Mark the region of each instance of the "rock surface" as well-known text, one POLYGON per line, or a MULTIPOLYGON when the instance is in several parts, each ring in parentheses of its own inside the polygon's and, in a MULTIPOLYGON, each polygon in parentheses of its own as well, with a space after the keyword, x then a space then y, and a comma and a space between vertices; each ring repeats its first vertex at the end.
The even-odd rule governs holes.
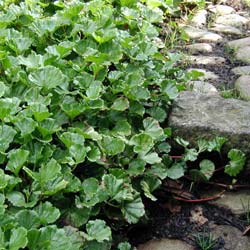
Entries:
POLYGON ((182 27, 183 29, 189 37, 191 39, 197 39, 201 37, 205 34, 207 33, 207 31, 202 29, 197 28, 189 25, 182 27))
POLYGON ((203 94, 211 95, 218 94, 218 92, 216 88, 211 84, 207 82, 201 81, 192 81, 188 84, 188 88, 193 91, 196 92, 203 94))
POLYGON ((250 66, 238 66, 240 67, 236 67, 232 69, 232 72, 236 75, 250 75, 250 66))
MULTIPOLYGON (((235 215, 238 217, 241 215, 245 214, 247 212, 247 208, 250 207, 250 192, 247 190, 239 190, 236 192, 237 191, 232 192, 228 191, 224 193, 220 196, 220 198, 210 201, 209 203, 218 207, 221 208, 229 210, 235 215)), ((221 191, 221 189, 213 188, 210 190, 201 191, 201 196, 202 198, 211 197, 218 195, 221 191)))
POLYGON ((207 11, 204 9, 197 11, 193 17, 191 22, 193 26, 201 27, 205 25, 207 21, 207 11))
POLYGON ((238 35, 238 36, 242 35, 242 31, 238 28, 230 26, 228 26, 220 24, 213 24, 215 25, 210 28, 211 32, 212 31, 221 33, 231 35, 238 35))
POLYGON ((205 42, 219 42, 223 40, 222 36, 218 34, 212 32, 208 32, 204 34, 200 37, 199 37, 198 41, 205 42))
POLYGON ((250 101, 250 75, 243 75, 237 79, 235 83, 235 87, 237 91, 238 91, 241 98, 247 101, 250 101))
POLYGON ((213 229, 212 233, 216 238, 221 237, 224 239, 225 244, 223 249, 226 250, 249 250, 250 248, 250 237, 244 236, 242 236, 242 232, 236 228, 229 226, 223 225, 219 225, 221 226, 217 226, 213 229))
POLYGON ((140 250, 194 250, 194 248, 190 245, 184 242, 179 240, 169 239, 163 239, 159 240, 152 240, 142 245, 139 245, 137 249, 140 250))
POLYGON ((211 64, 209 65, 214 65, 214 64, 218 66, 219 65, 223 65, 226 61, 226 59, 222 57, 214 56, 188 56, 185 58, 193 64, 197 64, 206 65, 211 64))
POLYGON ((208 10, 213 13, 219 16, 220 15, 224 15, 231 14, 236 12, 235 9, 229 6, 225 5, 220 5, 221 4, 217 5, 212 5, 208 6, 208 10))
POLYGON ((191 39, 193 39, 204 42, 217 42, 222 41, 223 38, 220 35, 213 32, 207 31, 206 29, 202 29, 191 26, 184 26, 183 28, 186 33, 189 37, 191 39))
POLYGON ((249 20, 246 18, 238 14, 229 14, 227 15, 219 16, 215 19, 215 23, 220 24, 236 27, 238 27, 242 28, 243 26, 248 24, 249 20))
POLYGON ((238 49, 235 55, 235 58, 240 61, 246 63, 250 63, 250 46, 244 46, 246 47, 242 47, 238 49))
POLYGON ((250 37, 245 37, 247 38, 243 38, 231 41, 227 43, 227 46, 232 49, 237 49, 241 47, 250 46, 250 37))
MULTIPOLYGON (((223 194, 220 198, 209 202, 211 203, 211 204, 228 209, 234 214, 236 215, 240 215, 246 213, 246 208, 250 206, 250 192, 242 190, 243 191, 233 192, 227 192, 223 194)), ((204 197, 207 197, 215 195, 219 193, 221 191, 215 190, 211 191, 204 194, 204 197)))
POLYGON ((181 93, 174 103, 169 119, 169 126, 173 128, 173 136, 179 136, 189 141, 194 145, 198 139, 204 138, 211 139, 217 136, 223 136, 229 139, 227 144, 226 142, 225 149, 228 150, 234 148, 242 149, 245 153, 250 153, 250 103, 235 99, 225 99, 216 95, 204 95, 189 91, 186 91, 181 93))
POLYGON ((193 54, 204 53, 211 53, 213 51, 213 47, 210 44, 206 43, 195 43, 193 44, 187 45, 186 48, 189 52, 193 54))

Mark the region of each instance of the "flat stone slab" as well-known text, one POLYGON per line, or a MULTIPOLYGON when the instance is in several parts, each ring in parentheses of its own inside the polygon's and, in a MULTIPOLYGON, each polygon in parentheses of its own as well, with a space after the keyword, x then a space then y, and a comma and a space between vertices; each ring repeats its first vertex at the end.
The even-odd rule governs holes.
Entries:
POLYGON ((235 75, 250 75, 250 66, 238 66, 240 67, 236 67, 231 70, 235 75))
POLYGON ((188 89, 190 89, 191 90, 199 93, 211 95, 218 94, 218 92, 216 88, 211 84, 209 82, 199 81, 192 81, 188 83, 188 89))
POLYGON ((218 42, 223 40, 223 39, 220 35, 213 32, 212 32, 202 29, 191 26, 186 26, 182 27, 186 33, 189 37, 189 38, 193 40, 197 40, 203 42, 218 42))
POLYGON ((158 240, 152 240, 143 244, 138 246, 137 249, 140 250, 194 250, 194 247, 182 241, 173 239, 162 239, 158 240))
MULTIPOLYGON (((240 191, 234 192, 226 192, 219 198, 215 200, 209 202, 209 203, 223 208, 228 209, 235 215, 241 215, 245 213, 246 213, 246 208, 250 206, 250 191, 241 190, 240 191)), ((214 196, 222 191, 220 190, 215 189, 210 191, 204 191, 206 192, 202 193, 202 197, 209 197, 214 196)))
POLYGON ((207 33, 207 31, 202 29, 197 28, 192 26, 184 26, 182 27, 186 33, 189 37, 191 39, 197 39, 201 37, 205 34, 207 33))
POLYGON ((228 47, 235 50, 242 47, 250 46, 250 37, 246 37, 246 38, 239 39, 228 42, 227 45, 228 47))
POLYGON ((212 26, 209 30, 216 32, 222 33, 228 35, 235 35, 239 36, 243 34, 241 30, 238 28, 232 26, 228 26, 221 24, 214 24, 214 26, 212 26))
POLYGON ((245 75, 241 76, 236 80, 235 85, 235 89, 238 91, 241 98, 247 101, 250 101, 250 75, 245 75))
POLYGON ((222 57, 212 56, 187 56, 186 59, 192 63, 194 64, 209 65, 214 65, 216 66, 225 64, 226 60, 226 59, 222 57))
POLYGON ((235 9, 229 6, 225 5, 220 5, 221 4, 217 5, 209 5, 207 8, 209 11, 217 15, 217 16, 221 15, 225 15, 234 13, 236 12, 235 9))
POLYGON ((203 9, 204 10, 200 10, 195 13, 191 21, 191 24, 194 26, 201 27, 205 25, 207 21, 207 11, 203 9))
POLYGON ((242 47, 237 50, 235 54, 235 58, 240 61, 246 63, 250 63, 250 46, 245 46, 247 47, 242 47))
POLYGON ((193 44, 187 45, 186 48, 189 52, 193 54, 202 53, 211 53, 213 50, 213 48, 211 44, 205 43, 195 43, 193 44))
POLYGON ((220 226, 215 226, 215 228, 211 231, 215 238, 223 237, 225 244, 223 248, 225 250, 249 250, 250 248, 250 237, 244 236, 243 236, 241 231, 234 227, 226 225, 218 225, 220 226))
POLYGON ((199 38, 198 37, 198 41, 205 42, 219 42, 223 40, 222 36, 218 34, 212 32, 208 32, 204 34, 202 34, 204 35, 199 38))
POLYGON ((188 141, 193 145, 196 145, 198 139, 204 138, 207 139, 212 139, 219 135, 225 137, 229 140, 225 145, 224 149, 227 151, 232 148, 237 148, 242 150, 248 155, 250 152, 250 103, 236 99, 225 99, 217 95, 204 95, 189 91, 183 91, 173 104, 169 119, 169 126, 173 128, 173 136, 179 136, 188 141))
POLYGON ((227 15, 219 16, 215 19, 214 23, 221 24, 229 26, 238 27, 242 27, 246 26, 249 22, 249 19, 246 18, 238 14, 229 14, 227 15))

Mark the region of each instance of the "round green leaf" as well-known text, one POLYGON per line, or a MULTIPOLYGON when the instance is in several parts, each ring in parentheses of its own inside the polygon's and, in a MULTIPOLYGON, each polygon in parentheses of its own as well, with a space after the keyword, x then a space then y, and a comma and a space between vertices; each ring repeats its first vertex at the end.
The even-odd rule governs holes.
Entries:
POLYGON ((52 206, 52 204, 50 202, 46 201, 45 203, 41 203, 33 210, 36 211, 39 217, 41 224, 44 225, 55 222, 59 217, 60 215, 60 210, 52 206))
POLYGON ((204 159, 206 160, 202 160, 200 163, 200 170, 201 172, 206 178, 208 181, 212 176, 214 172, 215 168, 215 167, 214 163, 212 161, 208 160, 204 159))
POLYGON ((18 175, 19 172, 26 161, 28 157, 29 153, 29 151, 21 149, 15 149, 11 151, 10 151, 8 155, 9 160, 7 165, 6 168, 6 169, 11 171, 12 172, 16 175, 18 175))
POLYGON ((122 208, 122 212, 124 215, 126 219, 129 223, 137 223, 141 217, 145 214, 144 206, 140 197, 138 197, 131 201, 124 202, 124 204, 122 208))
POLYGON ((178 163, 174 164, 171 168, 170 167, 167 171, 169 179, 170 178, 175 180, 178 179, 184 175, 184 167, 182 163, 178 163))
POLYGON ((27 234, 27 230, 23 227, 18 227, 20 228, 15 228, 11 230, 11 234, 9 244, 9 250, 19 250, 20 248, 24 248, 27 244, 28 243, 27 234))
POLYGON ((29 75, 29 78, 30 82, 46 89, 52 89, 58 86, 64 86, 67 81, 66 77, 61 71, 61 70, 53 66, 51 66, 50 65, 39 69, 29 75))
POLYGON ((84 235, 88 241, 96 240, 98 242, 109 241, 111 238, 111 229, 106 225, 105 221, 97 219, 98 220, 93 220, 88 222, 86 226, 86 228, 87 234, 84 234, 84 235))
POLYGON ((152 148, 154 143, 153 142, 153 138, 149 135, 145 133, 142 133, 135 135, 131 138, 130 143, 132 145, 134 145, 134 152, 137 153, 143 152, 147 152, 152 148))
POLYGON ((110 136, 103 136, 103 138, 100 144, 105 154, 108 155, 113 156, 111 155, 116 155, 124 151, 125 147, 125 144, 121 139, 112 137, 110 136))
POLYGON ((244 166, 246 161, 246 157, 244 153, 240 150, 235 149, 231 149, 228 154, 230 161, 228 165, 226 165, 225 169, 225 173, 226 173, 231 176, 235 176, 239 174, 242 170, 244 166))
POLYGON ((117 98, 112 105, 111 108, 112 109, 119 111, 123 111, 129 108, 129 102, 126 98, 122 97, 118 98, 117 98))

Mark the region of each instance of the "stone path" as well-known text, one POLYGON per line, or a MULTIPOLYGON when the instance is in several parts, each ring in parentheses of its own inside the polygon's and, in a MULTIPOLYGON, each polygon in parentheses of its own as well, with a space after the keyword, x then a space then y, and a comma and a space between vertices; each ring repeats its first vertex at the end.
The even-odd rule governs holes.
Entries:
POLYGON ((218 89, 216 90, 231 89, 236 89, 238 92, 241 99, 249 101, 250 97, 249 77, 250 73, 250 13, 249 11, 237 13, 235 9, 229 6, 223 5, 209 5, 206 9, 197 12, 189 24, 184 24, 180 25, 186 32, 190 39, 190 43, 185 46, 187 53, 186 60, 190 68, 194 68, 199 71, 199 69, 205 74, 201 82, 195 83, 194 90, 200 92, 202 85, 206 85, 205 90, 209 85, 213 90, 212 85, 218 89), (211 72, 216 77, 210 78, 211 72))
POLYGON ((188 83, 188 90, 192 90, 193 93, 183 92, 174 104, 169 120, 169 124, 173 129, 175 136, 180 136, 189 141, 194 142, 201 137, 208 138, 219 136, 225 136, 229 139, 227 149, 234 147, 242 149, 248 155, 250 167, 250 76, 250 10, 238 12, 230 6, 220 4, 216 5, 209 4, 205 10, 198 11, 194 16, 190 23, 180 25, 185 31, 190 38, 190 42, 185 46, 187 70, 190 71, 196 70, 204 74, 201 77, 188 83), (237 99, 224 99, 219 95, 229 89, 232 90, 228 92, 227 97, 237 97, 237 99))
POLYGON ((201 137, 209 139, 219 136, 224 136, 228 138, 227 149, 234 147, 241 149, 248 155, 250 167, 250 57, 250 10, 238 13, 235 9, 229 6, 219 4, 215 5, 210 4, 205 10, 199 11, 194 16, 190 23, 181 25, 190 38, 190 42, 185 47, 187 52, 186 61, 188 71, 198 71, 204 74, 201 77, 188 83, 188 90, 192 90, 192 92, 182 92, 175 102, 169 120, 169 126, 173 127, 174 136, 180 136, 194 144, 201 137), (224 90, 229 88, 233 89, 231 97, 238 95, 238 99, 225 99, 220 96, 220 90, 224 90))

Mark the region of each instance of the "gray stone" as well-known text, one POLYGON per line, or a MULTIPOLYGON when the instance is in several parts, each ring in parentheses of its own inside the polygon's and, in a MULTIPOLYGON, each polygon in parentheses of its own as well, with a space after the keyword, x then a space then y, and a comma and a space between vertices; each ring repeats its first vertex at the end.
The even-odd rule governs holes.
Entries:
POLYGON ((216 88, 211 84, 207 82, 201 81, 192 81, 187 84, 188 88, 189 89, 191 90, 199 93, 211 95, 218 94, 218 92, 216 88))
POLYGON ((182 27, 186 33, 189 37, 191 39, 200 40, 198 41, 205 42, 218 42, 222 40, 223 38, 219 35, 213 32, 205 31, 207 30, 197 28, 192 26, 184 26, 182 27))
POLYGON ((193 64, 208 65, 216 65, 216 66, 225 64, 226 60, 226 59, 222 57, 212 56, 188 56, 185 58, 193 64))
POLYGON ((225 5, 220 5, 220 4, 218 5, 209 5, 207 8, 209 11, 219 16, 220 15, 224 15, 231 14, 236 12, 235 9, 229 6, 225 5))
POLYGON ((250 237, 244 236, 243 236, 241 231, 234 227, 226 225, 218 225, 220 226, 215 226, 215 227, 212 231, 212 233, 216 239, 217 238, 221 237, 224 239, 225 243, 225 244, 223 249, 228 250, 249 250, 250 248, 250 237))
POLYGON ((228 42, 227 45, 228 47, 235 50, 242 47, 250 46, 250 37, 246 37, 246 38, 239 39, 228 42))
POLYGON ((186 48, 189 52, 193 54, 202 53, 211 53, 213 51, 213 47, 210 44, 206 43, 195 43, 193 44, 187 45, 186 48))
POLYGON ((234 74, 239 75, 250 75, 250 66, 238 66, 240 67, 236 67, 231 70, 234 74))
POLYGON ((223 40, 222 36, 218 34, 212 32, 208 32, 204 34, 199 38, 198 39, 199 41, 204 42, 219 42, 223 40))
POLYGON ((250 101, 250 75, 245 75, 241 76, 236 80, 235 85, 235 89, 238 91, 241 98, 247 101, 250 101))
POLYGON ((243 34, 241 30, 238 28, 230 26, 228 26, 220 24, 215 24, 209 29, 212 31, 213 31, 229 35, 241 35, 243 34))
MULTIPOLYGON (((250 192, 242 190, 243 191, 233 192, 228 192, 224 193, 221 197, 215 200, 208 202, 219 207, 225 208, 231 210, 232 213, 236 215, 240 215, 246 213, 246 209, 250 204, 250 192)), ((221 191, 217 190, 214 190, 212 191, 206 193, 201 196, 208 197, 213 196, 219 193, 221 191)))
POLYGON ((190 39, 196 39, 203 42, 203 41, 212 42, 218 42, 222 40, 222 37, 219 35, 213 32, 208 31, 205 29, 199 29, 199 28, 188 25, 182 26, 181 24, 180 27, 181 28, 186 32, 190 39))
POLYGON ((152 240, 137 247, 138 250, 194 250, 194 248, 190 245, 182 241, 173 239, 161 239, 159 240, 152 240))
POLYGON ((242 27, 246 26, 249 22, 249 19, 246 18, 238 14, 229 14, 227 15, 219 16, 215 19, 215 23, 220 24, 226 25, 229 26, 238 27, 242 27))
POLYGON ((250 46, 245 46, 247 47, 242 47, 237 50, 235 56, 236 59, 242 62, 246 63, 250 63, 250 46))
POLYGON ((250 154, 250 103, 236 99, 225 99, 217 95, 204 95, 196 93, 197 92, 183 91, 173 104, 172 110, 169 119, 169 125, 173 130, 173 136, 179 136, 191 142, 191 145, 196 145, 198 139, 204 138, 208 139, 212 139, 218 136, 222 136, 228 138, 228 143, 226 143, 224 149, 227 151, 232 148, 237 148, 243 150, 246 154, 250 154))
POLYGON ((200 27, 204 26, 206 24, 207 16, 207 11, 203 9, 204 10, 200 10, 195 13, 191 21, 191 23, 193 26, 200 27))
POLYGON ((184 26, 182 27, 186 33, 189 37, 191 39, 197 39, 201 37, 205 34, 207 33, 207 31, 202 29, 196 28, 192 26, 184 26))
POLYGON ((219 76, 214 73, 214 72, 203 69, 195 68, 191 68, 186 71, 190 72, 193 71, 197 71, 203 73, 204 75, 199 77, 199 80, 205 81, 206 80, 218 80, 219 78, 219 76))

